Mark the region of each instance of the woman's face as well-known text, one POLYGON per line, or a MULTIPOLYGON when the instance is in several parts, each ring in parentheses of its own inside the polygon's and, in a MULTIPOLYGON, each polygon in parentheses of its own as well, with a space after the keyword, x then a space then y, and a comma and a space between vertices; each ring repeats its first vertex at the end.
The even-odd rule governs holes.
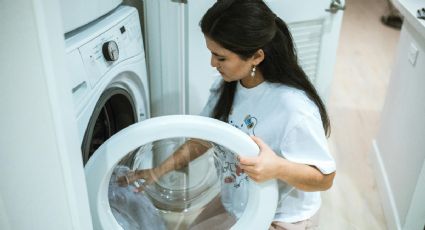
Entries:
POLYGON ((226 82, 230 82, 239 80, 250 77, 251 69, 252 71, 253 63, 252 58, 245 60, 241 59, 237 54, 231 51, 224 48, 220 45, 205 35, 206 44, 207 48, 211 51, 212 56, 211 57, 211 66, 216 68, 226 82))

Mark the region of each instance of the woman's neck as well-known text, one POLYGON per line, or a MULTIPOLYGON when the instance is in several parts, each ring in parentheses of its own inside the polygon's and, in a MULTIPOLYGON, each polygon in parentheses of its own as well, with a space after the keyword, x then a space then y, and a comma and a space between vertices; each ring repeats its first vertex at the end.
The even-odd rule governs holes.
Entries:
POLYGON ((253 77, 249 76, 244 78, 240 80, 240 83, 246 88, 253 88, 265 81, 264 80, 263 76, 260 71, 257 71, 256 75, 253 77))

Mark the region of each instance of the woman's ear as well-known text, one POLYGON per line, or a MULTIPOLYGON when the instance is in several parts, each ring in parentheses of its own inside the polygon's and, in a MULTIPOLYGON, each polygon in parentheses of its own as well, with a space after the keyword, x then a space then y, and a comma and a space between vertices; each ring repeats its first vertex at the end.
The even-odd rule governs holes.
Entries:
POLYGON ((257 66, 258 65, 264 60, 265 56, 264 50, 260 49, 256 51, 252 57, 252 61, 253 65, 257 66))

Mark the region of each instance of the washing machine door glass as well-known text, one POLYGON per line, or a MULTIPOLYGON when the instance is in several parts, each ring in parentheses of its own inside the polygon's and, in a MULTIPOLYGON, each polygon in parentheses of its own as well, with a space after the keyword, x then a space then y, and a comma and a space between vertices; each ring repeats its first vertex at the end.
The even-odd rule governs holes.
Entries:
POLYGON ((272 180, 259 184, 251 180, 238 167, 237 154, 254 156, 258 154, 258 146, 245 134, 232 126, 214 119, 197 116, 179 115, 154 118, 133 125, 121 131, 103 144, 88 161, 85 169, 91 212, 95 229, 268 229, 276 209, 278 196, 276 180, 272 180))

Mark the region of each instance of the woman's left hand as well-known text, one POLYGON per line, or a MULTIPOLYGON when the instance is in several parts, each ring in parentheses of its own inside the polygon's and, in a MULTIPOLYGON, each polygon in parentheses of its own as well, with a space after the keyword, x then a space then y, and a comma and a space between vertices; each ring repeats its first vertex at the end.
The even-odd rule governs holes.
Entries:
POLYGON ((261 139, 254 136, 250 136, 259 147, 260 151, 259 155, 254 157, 246 156, 240 156, 238 157, 241 169, 252 179, 257 182, 262 182, 266 181, 270 179, 276 179, 278 176, 280 162, 285 159, 276 155, 276 153, 261 139))

